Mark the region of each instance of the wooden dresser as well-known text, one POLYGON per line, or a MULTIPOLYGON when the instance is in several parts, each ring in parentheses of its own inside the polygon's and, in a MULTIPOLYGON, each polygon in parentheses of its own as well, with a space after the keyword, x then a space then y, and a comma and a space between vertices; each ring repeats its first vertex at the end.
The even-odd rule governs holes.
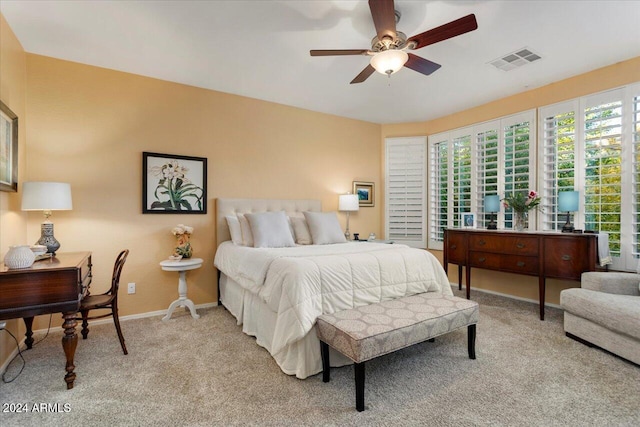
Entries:
POLYGON ((449 263, 457 264, 460 284, 462 267, 465 267, 466 296, 470 299, 471 277, 471 268, 479 268, 535 276, 539 276, 539 291, 540 319, 544 321, 545 283, 546 278, 554 278, 580 281, 582 272, 595 270, 597 261, 597 235, 591 234, 540 232, 521 232, 472 229, 446 229, 444 236, 444 265, 447 272, 449 263))

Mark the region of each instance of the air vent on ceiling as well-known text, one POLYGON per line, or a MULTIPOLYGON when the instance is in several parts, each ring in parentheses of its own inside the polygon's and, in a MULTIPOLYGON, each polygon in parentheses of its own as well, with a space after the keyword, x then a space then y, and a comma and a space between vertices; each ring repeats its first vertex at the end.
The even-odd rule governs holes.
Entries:
POLYGON ((488 63, 503 71, 509 71, 535 61, 541 59, 541 56, 537 54, 530 49, 525 47, 511 53, 504 55, 497 59, 488 63))

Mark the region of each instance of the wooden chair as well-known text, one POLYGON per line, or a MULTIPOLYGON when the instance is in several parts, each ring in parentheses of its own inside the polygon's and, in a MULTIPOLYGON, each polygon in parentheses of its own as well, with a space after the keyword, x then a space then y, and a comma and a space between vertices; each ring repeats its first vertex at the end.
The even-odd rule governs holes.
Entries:
POLYGON ((115 325, 122 349, 125 355, 128 354, 119 321, 117 304, 120 275, 130 250, 123 250, 118 256, 114 265, 112 276, 111 288, 103 294, 97 295, 86 295, 81 302, 80 311, 83 317, 76 320, 82 320, 82 332, 83 339, 87 339, 89 330, 88 325, 88 320, 90 320, 113 316, 115 325), (105 314, 89 317, 89 311, 97 309, 110 309, 111 311, 105 314))

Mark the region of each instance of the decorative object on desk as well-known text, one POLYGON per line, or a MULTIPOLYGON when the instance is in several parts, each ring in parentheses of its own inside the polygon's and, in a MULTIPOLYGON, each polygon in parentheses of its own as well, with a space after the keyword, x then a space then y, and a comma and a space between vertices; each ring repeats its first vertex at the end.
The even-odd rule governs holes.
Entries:
POLYGON ((574 232, 574 227, 571 223, 570 218, 571 212, 576 212, 579 208, 579 191, 564 191, 558 193, 558 212, 566 212, 567 217, 566 222, 562 228, 562 232, 574 232))
POLYGON ((193 227, 187 226, 183 224, 179 224, 172 229, 172 234, 176 236, 177 240, 176 247, 173 256, 179 256, 186 259, 192 257, 192 248, 190 242, 190 237, 193 231, 193 227))
POLYGON ((360 240, 359 237, 359 233, 354 233, 354 239, 355 241, 359 241, 360 240))
POLYGON ((35 260, 35 255, 31 249, 29 245, 17 245, 15 246, 11 246, 4 258, 4 263, 7 268, 12 269, 18 269, 27 268, 32 266, 35 260))
POLYGON ((31 245, 30 248, 31 250, 34 254, 37 257, 46 253, 48 248, 46 246, 42 245, 31 245))
POLYGON ((368 238, 368 241, 372 241, 376 240, 376 234, 372 232, 372 234, 371 232, 368 238))
POLYGON ((70 184, 57 182, 25 182, 23 186, 22 207, 22 211, 29 211, 40 210, 44 212, 45 220, 41 225, 41 238, 35 243, 38 245, 43 245, 47 247, 47 252, 54 254, 60 248, 60 244, 54 236, 54 224, 49 220, 53 210, 72 210, 72 201, 70 184))
POLYGON ((17 192, 18 180, 18 117, 4 103, 0 101, 0 191, 17 192))
POLYGON ((207 193, 206 189, 207 181, 207 162, 206 158, 143 152, 143 213, 207 214, 207 193))
POLYGON ((497 230, 497 225, 494 219, 494 214, 500 211, 500 200, 499 195, 486 195, 484 199, 484 208, 485 212, 490 214, 490 222, 487 226, 487 229, 492 230, 497 230))
POLYGON ((375 186, 373 182, 367 182, 353 181, 353 193, 357 195, 360 207, 372 207, 375 205, 374 200, 375 190, 375 186))
POLYGON ((474 213, 462 213, 461 216, 461 221, 464 228, 476 228, 476 214, 474 213))
POLYGON ((342 212, 346 212, 347 217, 346 224, 346 229, 344 234, 347 240, 350 240, 349 221, 350 212, 354 212, 359 210, 359 202, 358 195, 354 194, 347 193, 339 196, 339 205, 338 210, 342 212))
POLYGON ((526 226, 528 213, 530 210, 537 209, 541 200, 536 191, 531 190, 532 191, 522 191, 514 192, 512 195, 504 197, 503 202, 505 209, 512 209, 514 217, 513 222, 513 228, 518 231, 522 231, 526 226))

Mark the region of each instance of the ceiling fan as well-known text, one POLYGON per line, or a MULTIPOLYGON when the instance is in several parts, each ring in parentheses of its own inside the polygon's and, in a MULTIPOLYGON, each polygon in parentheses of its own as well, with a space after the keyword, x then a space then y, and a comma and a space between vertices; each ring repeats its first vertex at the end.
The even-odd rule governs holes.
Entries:
POLYGON ((407 52, 405 50, 415 50, 477 29, 478 25, 474 13, 409 38, 403 33, 396 30, 396 24, 400 18, 400 13, 394 9, 394 0, 369 0, 368 2, 376 30, 377 36, 373 38, 371 49, 310 50, 310 56, 363 55, 371 56, 370 64, 352 80, 351 84, 364 82, 375 71, 388 75, 393 74, 404 66, 425 75, 429 75, 436 71, 441 65, 407 52))

